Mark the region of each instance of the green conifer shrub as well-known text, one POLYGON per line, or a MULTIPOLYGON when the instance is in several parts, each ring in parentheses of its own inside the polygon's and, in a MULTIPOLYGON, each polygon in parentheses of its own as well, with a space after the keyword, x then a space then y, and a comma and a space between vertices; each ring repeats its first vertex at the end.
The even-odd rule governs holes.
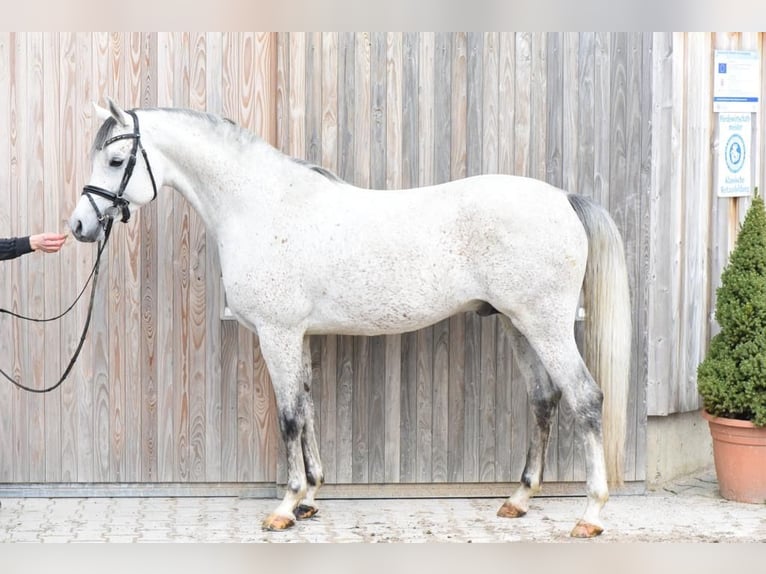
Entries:
POLYGON ((717 291, 717 302, 715 316, 721 331, 713 337, 707 357, 700 363, 697 373, 697 384, 707 412, 720 417, 752 421, 756 426, 766 426, 766 213, 763 199, 756 188, 755 195, 739 232, 736 244, 721 277, 721 284, 717 291))

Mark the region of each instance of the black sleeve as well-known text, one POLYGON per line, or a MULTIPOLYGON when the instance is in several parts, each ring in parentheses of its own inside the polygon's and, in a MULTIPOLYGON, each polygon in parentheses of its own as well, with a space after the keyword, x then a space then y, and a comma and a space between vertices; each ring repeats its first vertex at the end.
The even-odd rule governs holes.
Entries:
POLYGON ((7 238, 8 239, 0 238, 0 260, 12 259, 31 252, 32 251, 28 235, 27 237, 7 238))

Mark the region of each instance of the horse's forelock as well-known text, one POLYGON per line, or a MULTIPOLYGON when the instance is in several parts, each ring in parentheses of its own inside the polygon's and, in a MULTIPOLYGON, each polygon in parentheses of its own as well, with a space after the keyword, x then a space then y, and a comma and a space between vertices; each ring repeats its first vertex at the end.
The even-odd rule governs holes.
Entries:
POLYGON ((93 157, 97 152, 102 150, 106 141, 110 137, 111 133, 116 125, 116 120, 112 117, 108 117, 103 123, 96 134, 91 150, 91 157, 93 157))

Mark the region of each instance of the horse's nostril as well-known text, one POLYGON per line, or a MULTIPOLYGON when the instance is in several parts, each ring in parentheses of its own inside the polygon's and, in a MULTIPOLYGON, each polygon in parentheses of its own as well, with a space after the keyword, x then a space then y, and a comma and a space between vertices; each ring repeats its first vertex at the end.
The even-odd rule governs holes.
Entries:
POLYGON ((75 236, 78 237, 82 237, 82 221, 78 220, 75 227, 73 231, 75 236))

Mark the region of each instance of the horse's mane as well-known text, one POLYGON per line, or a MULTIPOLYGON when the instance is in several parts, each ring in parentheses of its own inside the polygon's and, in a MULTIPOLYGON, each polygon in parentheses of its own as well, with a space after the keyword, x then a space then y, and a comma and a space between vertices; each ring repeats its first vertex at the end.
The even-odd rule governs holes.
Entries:
MULTIPOLYGON (((213 128, 223 130, 226 137, 235 140, 241 144, 247 145, 263 143, 263 139, 247 129, 240 126, 230 119, 207 112, 181 108, 141 108, 141 111, 161 111, 185 115, 194 118, 200 119, 210 123, 213 128)), ((109 117, 103 123, 95 136, 91 151, 91 155, 101 150, 116 125, 116 121, 113 117, 109 117)), ((336 183, 341 183, 344 181, 330 170, 303 159, 290 156, 285 156, 297 164, 305 167, 336 183)))

